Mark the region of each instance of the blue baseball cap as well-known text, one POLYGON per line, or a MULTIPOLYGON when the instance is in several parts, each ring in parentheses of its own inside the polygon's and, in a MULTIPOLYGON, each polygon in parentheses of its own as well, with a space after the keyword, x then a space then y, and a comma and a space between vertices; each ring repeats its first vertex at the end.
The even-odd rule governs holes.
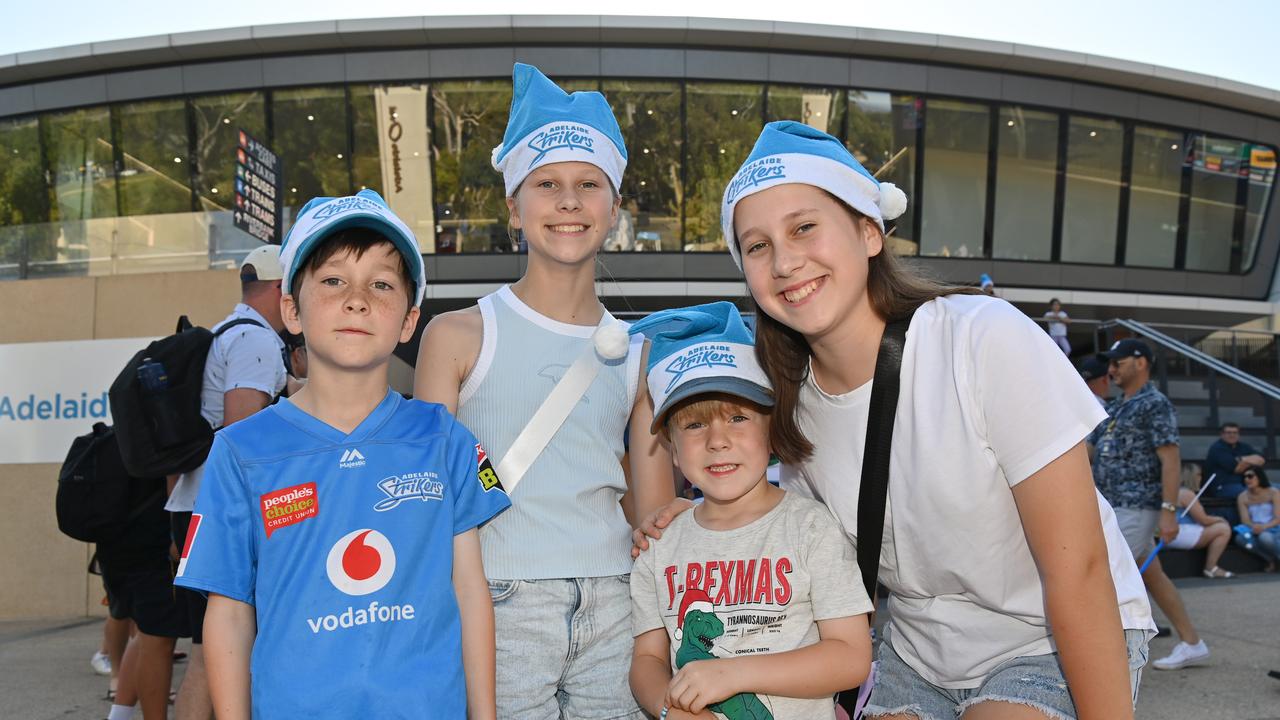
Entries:
POLYGON ((631 325, 631 334, 642 333, 650 340, 647 371, 647 383, 655 408, 651 432, 656 432, 673 406, 692 396, 708 393, 724 393, 740 397, 765 407, 774 406, 771 382, 755 358, 753 337, 733 303, 721 301, 707 304, 657 312, 631 325))
POLYGON ((284 270, 282 288, 285 294, 293 292, 292 282, 310 254, 324 239, 338 231, 353 228, 364 228, 378 232, 390 240, 403 256, 416 287, 414 306, 421 306, 425 293, 425 267, 416 236, 390 209, 380 195, 374 191, 365 189, 353 196, 313 198, 304 205, 285 239, 280 252, 280 262, 284 270))

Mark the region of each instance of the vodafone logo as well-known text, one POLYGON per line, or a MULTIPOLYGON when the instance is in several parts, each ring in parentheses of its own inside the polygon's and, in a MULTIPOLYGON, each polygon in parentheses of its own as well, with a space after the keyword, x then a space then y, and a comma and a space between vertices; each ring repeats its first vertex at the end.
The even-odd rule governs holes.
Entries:
POLYGON ((329 580, 339 590, 347 594, 357 596, 370 594, 384 587, 391 579, 395 571, 396 559, 392 545, 382 533, 371 529, 360 529, 346 535, 333 545, 327 557, 326 568, 329 580))

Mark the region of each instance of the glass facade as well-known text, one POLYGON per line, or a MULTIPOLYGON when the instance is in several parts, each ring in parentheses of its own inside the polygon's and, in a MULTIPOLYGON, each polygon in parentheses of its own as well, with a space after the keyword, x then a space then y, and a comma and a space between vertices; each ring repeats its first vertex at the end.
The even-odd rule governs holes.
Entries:
MULTIPOLYGON (((890 246, 897 254, 1128 266, 1239 274, 1252 268, 1275 180, 1276 148, 1239 139, 1048 109, 850 88, 761 83, 572 77, 557 79, 570 90, 600 90, 609 100, 627 141, 629 164, 621 189, 619 221, 604 243, 609 252, 688 252, 724 250, 718 217, 723 190, 766 122, 792 118, 834 135, 880 180, 896 183, 911 199, 906 214, 888 225, 890 246)), ((114 104, 0 120, 0 279, 58 275, 158 271, 232 266, 256 241, 231 225, 238 131, 244 129, 282 156, 283 228, 310 197, 376 189, 415 230, 426 253, 503 253, 520 251, 520 238, 509 229, 502 180, 490 165, 490 151, 501 142, 511 98, 509 79, 302 87, 114 104)))

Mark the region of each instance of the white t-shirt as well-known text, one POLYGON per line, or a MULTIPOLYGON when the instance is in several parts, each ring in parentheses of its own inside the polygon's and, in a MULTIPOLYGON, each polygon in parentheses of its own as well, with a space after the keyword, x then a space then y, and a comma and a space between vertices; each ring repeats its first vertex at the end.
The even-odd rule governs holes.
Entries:
MULTIPOLYGON (((265 318, 253 308, 243 303, 238 303, 230 315, 210 329, 215 331, 226 323, 243 318, 254 320, 262 326, 245 323, 232 328, 213 340, 205 364, 201 397, 201 416, 215 429, 223 426, 225 392, 239 388, 255 389, 273 397, 281 392, 286 382, 283 355, 284 343, 265 318)), ((179 477, 165 507, 169 512, 191 512, 198 492, 203 466, 179 477)))
MULTIPOLYGON (((889 500, 879 578, 890 591, 891 641, 894 650, 927 681, 948 689, 974 688, 995 667, 1009 658, 1054 652, 1044 601, 1044 589, 1025 538, 1011 488, 1080 442, 1106 416, 1064 355, 1035 324, 1007 302, 985 296, 957 295, 925 303, 914 315, 906 339, 890 463, 889 500)), ((837 397, 824 393, 809 376, 800 391, 799 422, 816 449, 812 458, 799 467, 784 467, 781 486, 824 501, 856 544, 858 494, 872 382, 837 397)), ((1110 506, 1097 494, 1124 629, 1154 629, 1146 592, 1110 506)))
POLYGON ((1066 323, 1053 321, 1068 318, 1067 312, 1060 310, 1056 312, 1050 310, 1045 313, 1044 317, 1048 321, 1048 331, 1051 337, 1066 337, 1068 334, 1068 329, 1066 323))

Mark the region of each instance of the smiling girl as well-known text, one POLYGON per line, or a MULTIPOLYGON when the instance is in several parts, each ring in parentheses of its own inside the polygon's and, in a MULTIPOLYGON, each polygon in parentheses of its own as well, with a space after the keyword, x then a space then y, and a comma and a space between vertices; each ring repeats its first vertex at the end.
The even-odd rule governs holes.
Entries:
POLYGON ((603 367, 512 493, 513 508, 481 529, 481 545, 496 618, 498 717, 557 717, 642 718, 626 682, 632 647, 629 617, 630 527, 619 502, 628 490, 640 517, 674 498, 671 460, 649 432, 653 411, 643 380, 643 336, 637 336, 610 358, 595 341, 613 321, 595 293, 595 257, 617 217, 626 152, 617 122, 603 96, 593 92, 565 93, 533 67, 517 63, 509 123, 502 143, 494 152, 494 166, 503 174, 511 225, 528 243, 528 267, 521 280, 481 299, 476 306, 438 316, 426 327, 415 376, 415 397, 447 405, 493 454, 502 482, 503 459, 538 408, 576 360, 596 348, 603 367), (624 433, 630 428, 630 487, 621 467, 624 433))

